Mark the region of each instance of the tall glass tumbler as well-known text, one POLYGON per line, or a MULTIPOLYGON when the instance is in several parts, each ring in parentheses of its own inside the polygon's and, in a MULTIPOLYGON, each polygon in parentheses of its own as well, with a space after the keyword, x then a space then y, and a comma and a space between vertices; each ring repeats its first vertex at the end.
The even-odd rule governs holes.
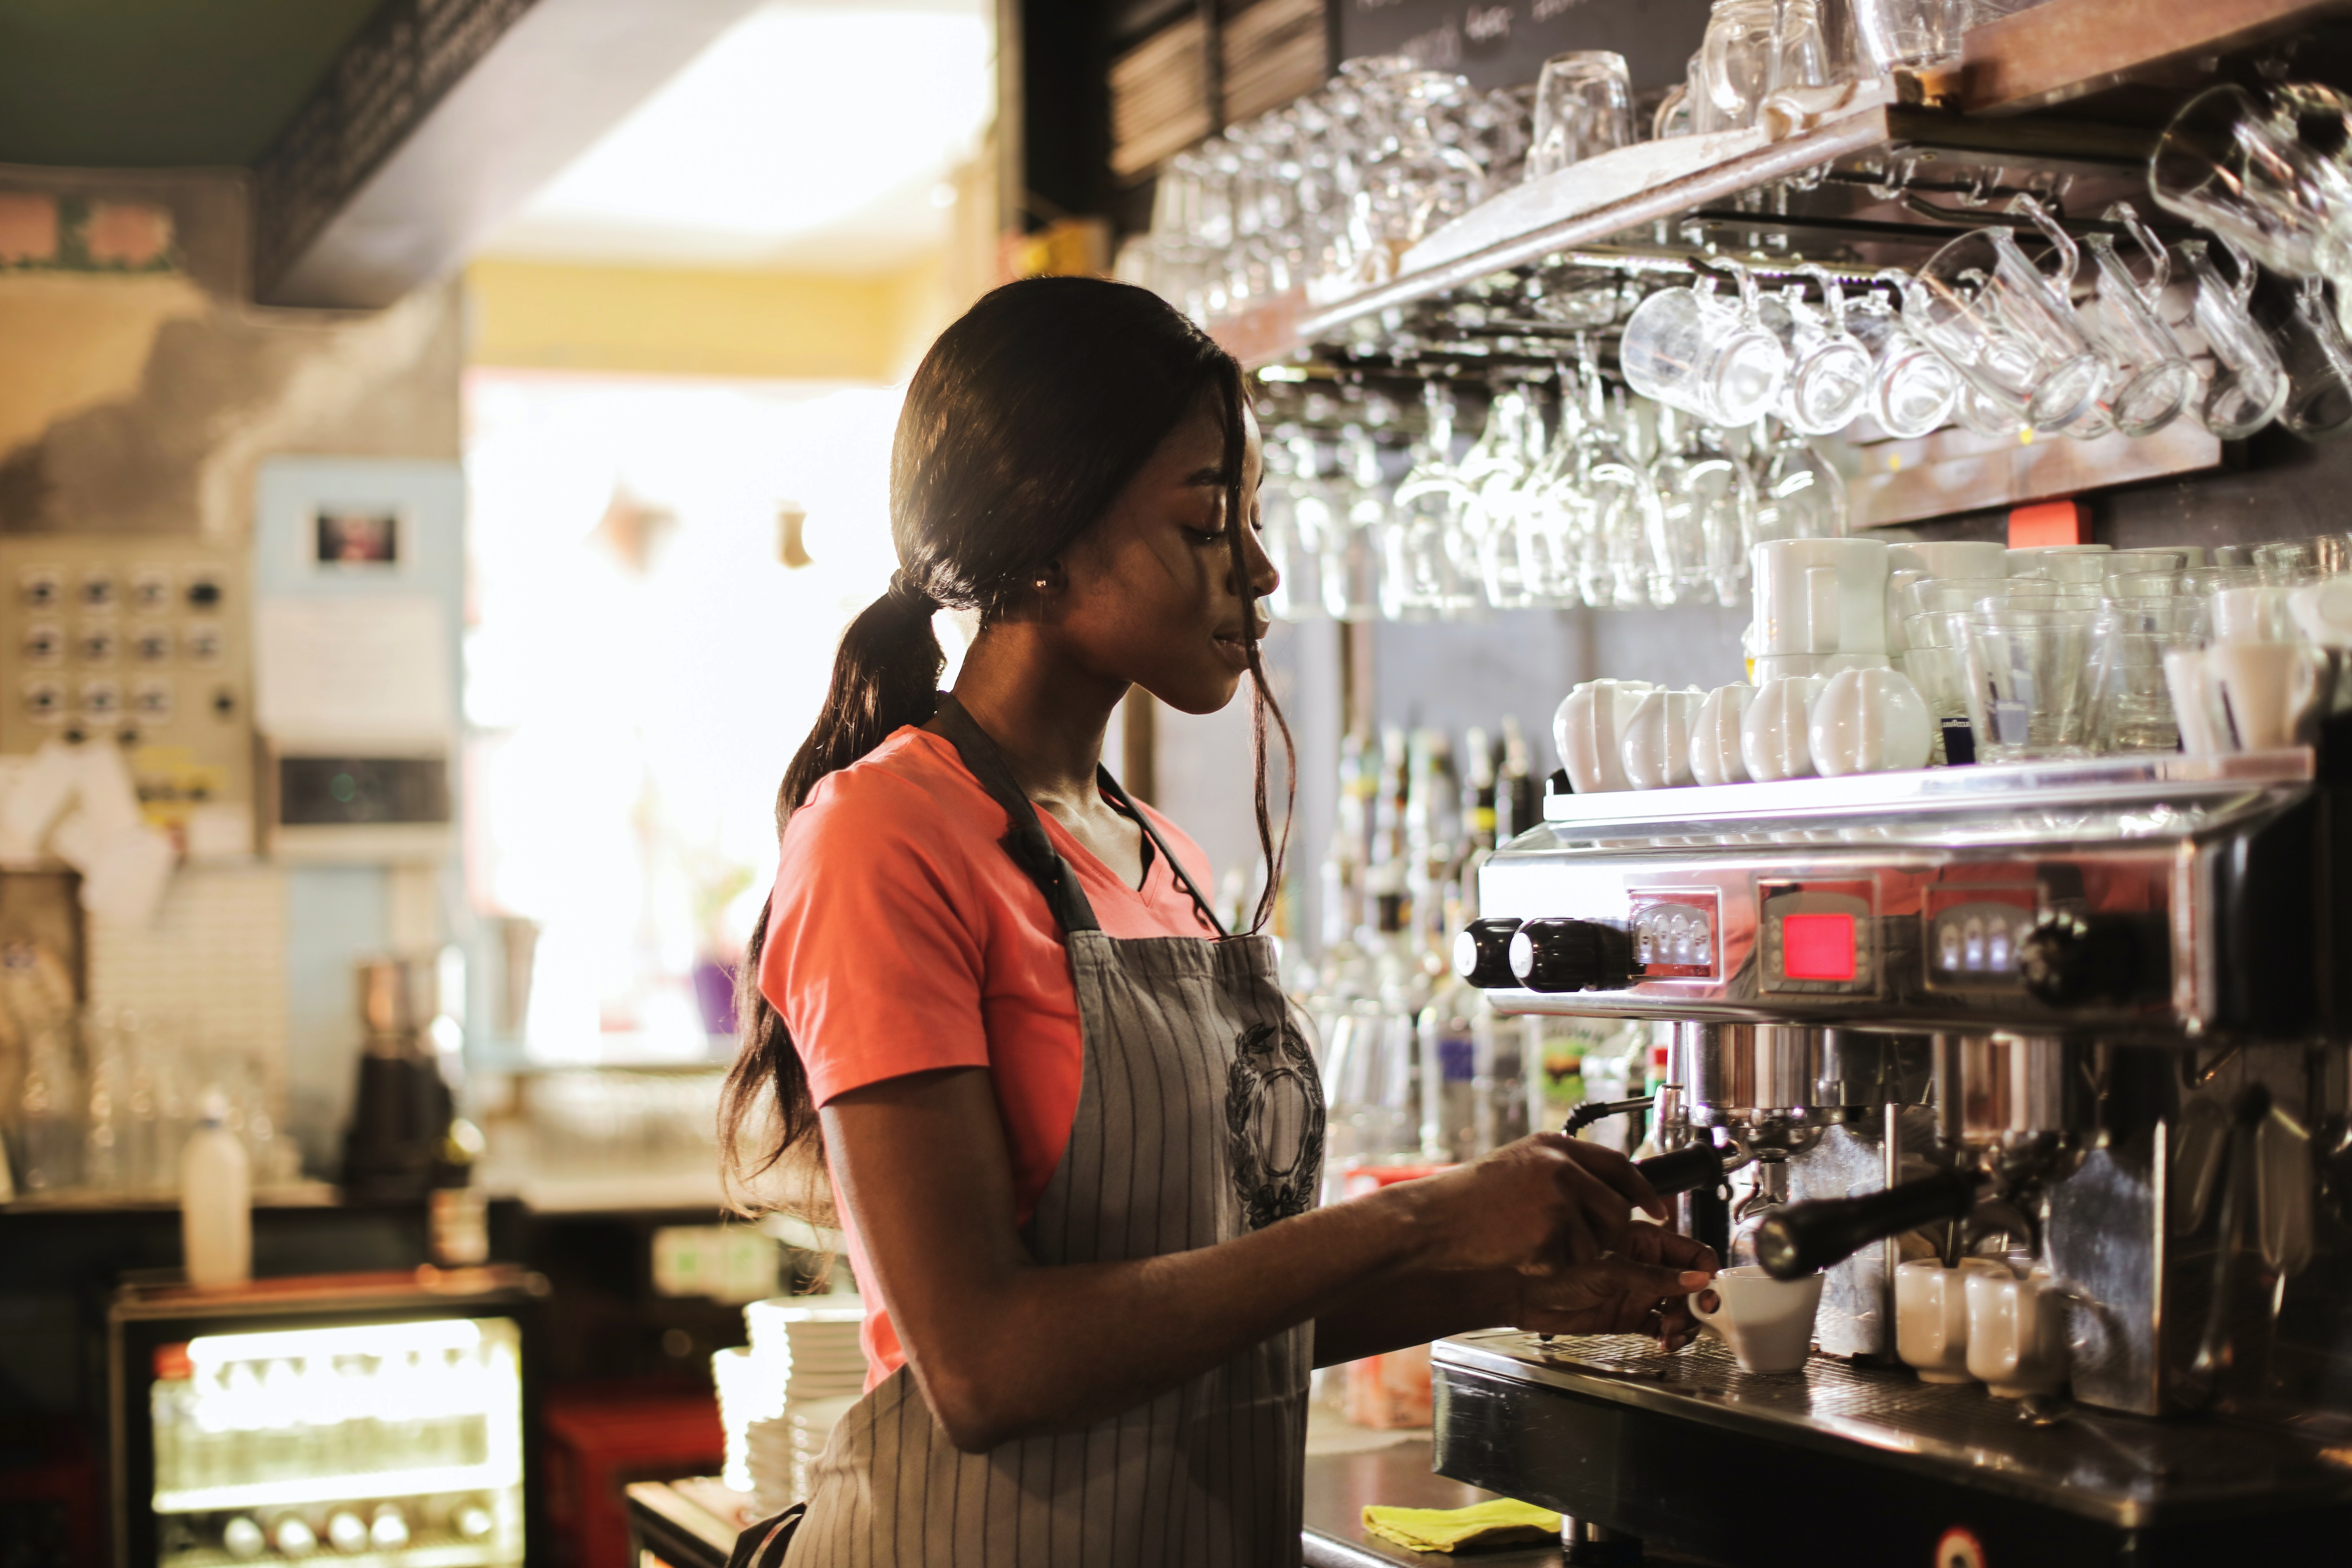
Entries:
MULTIPOLYGON (((1730 428, 1749 426, 1775 405, 1790 370, 1788 353, 1777 336, 1759 322, 1752 308, 1691 287, 1663 289, 1645 298, 1627 321, 1620 345, 1620 363, 1626 381, 1636 393, 1730 428)), ((1752 284, 1741 279, 1752 303, 1752 284)))
POLYGON ((1634 141, 1629 69, 1622 55, 1610 51, 1576 51, 1552 56, 1540 69, 1534 111, 1534 138, 1526 159, 1526 179, 1534 180, 1634 141))
POLYGON ((2067 608, 1988 602, 1960 616, 1969 720, 1979 761, 1999 762, 2089 755, 2091 703, 2103 616, 2095 607, 2067 608))

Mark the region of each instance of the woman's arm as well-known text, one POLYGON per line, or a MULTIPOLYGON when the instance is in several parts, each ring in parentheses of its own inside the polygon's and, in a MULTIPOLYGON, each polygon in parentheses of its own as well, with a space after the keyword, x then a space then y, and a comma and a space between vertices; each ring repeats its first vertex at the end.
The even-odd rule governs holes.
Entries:
MULTIPOLYGON (((1521 1270, 1532 1278, 1575 1279, 1624 1237, 1636 1202, 1655 1212, 1658 1201, 1626 1160, 1596 1146, 1549 1136, 1524 1141, 1482 1163, 1306 1215, 1221 1245, 1127 1263, 1041 1267, 1027 1255, 1017 1232, 1013 1176, 990 1079, 982 1068, 955 1068, 894 1079, 838 1096, 822 1110, 828 1156, 845 1206, 919 1386, 952 1443, 972 1453, 1033 1432, 1076 1426, 1142 1403, 1290 1326, 1334 1311, 1357 1290, 1386 1276, 1521 1270)), ((1619 1257, 1599 1266, 1612 1295, 1643 1291, 1650 1301, 1697 1287, 1705 1278, 1672 1265, 1619 1257)))

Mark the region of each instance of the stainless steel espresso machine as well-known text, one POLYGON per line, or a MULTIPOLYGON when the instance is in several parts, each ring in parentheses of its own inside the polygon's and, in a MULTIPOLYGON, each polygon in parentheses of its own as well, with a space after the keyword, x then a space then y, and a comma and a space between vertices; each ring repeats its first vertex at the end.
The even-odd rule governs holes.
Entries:
POLYGON ((1639 1337, 1545 1341, 1507 1331, 1466 1335, 1436 1347, 1438 1469, 1564 1511, 1570 1562, 1639 1562, 1643 1546, 1727 1563, 1975 1564, 2352 1562, 2352 790, 2325 777, 2322 751, 2108 759, 1550 797, 1542 825, 1496 853, 1480 874, 1482 920, 1457 939, 1456 966, 1502 1010, 1645 1018, 1672 1024, 1670 1067, 1651 1124, 1693 1233, 1782 1279, 1826 1271, 1812 1359, 1801 1373, 1749 1375, 1713 1339, 1670 1356, 1639 1337), (1894 1264, 1937 1255, 1990 1255, 2043 1270, 2063 1309, 2068 1367, 2063 1391, 2022 1401, 1920 1380, 1895 1356, 1894 1264))

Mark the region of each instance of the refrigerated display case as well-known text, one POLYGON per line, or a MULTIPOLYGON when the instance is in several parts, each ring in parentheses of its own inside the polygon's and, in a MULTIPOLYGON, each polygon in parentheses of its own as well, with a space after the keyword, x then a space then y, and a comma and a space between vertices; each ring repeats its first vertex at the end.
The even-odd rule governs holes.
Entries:
POLYGON ((494 1568, 525 1563, 536 1500, 525 1456, 530 1325, 545 1284, 521 1268, 494 1268, 261 1280, 233 1291, 199 1291, 180 1282, 134 1281, 117 1289, 109 1310, 109 1387, 114 1493, 114 1559, 119 1568, 217 1568, 326 1556, 349 1568, 494 1568))

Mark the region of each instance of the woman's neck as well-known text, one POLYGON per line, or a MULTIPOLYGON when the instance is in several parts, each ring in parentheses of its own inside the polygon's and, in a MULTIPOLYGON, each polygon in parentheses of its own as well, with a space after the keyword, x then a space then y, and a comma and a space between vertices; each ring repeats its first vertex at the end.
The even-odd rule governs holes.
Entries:
POLYGON ((985 627, 968 650, 954 684, 953 695, 1002 750, 1014 779, 1031 799, 1084 806, 1098 800, 1096 780, 1109 716, 1128 689, 1127 683, 1074 669, 1064 651, 1050 647, 1051 628, 1032 622, 1006 620, 985 627))

